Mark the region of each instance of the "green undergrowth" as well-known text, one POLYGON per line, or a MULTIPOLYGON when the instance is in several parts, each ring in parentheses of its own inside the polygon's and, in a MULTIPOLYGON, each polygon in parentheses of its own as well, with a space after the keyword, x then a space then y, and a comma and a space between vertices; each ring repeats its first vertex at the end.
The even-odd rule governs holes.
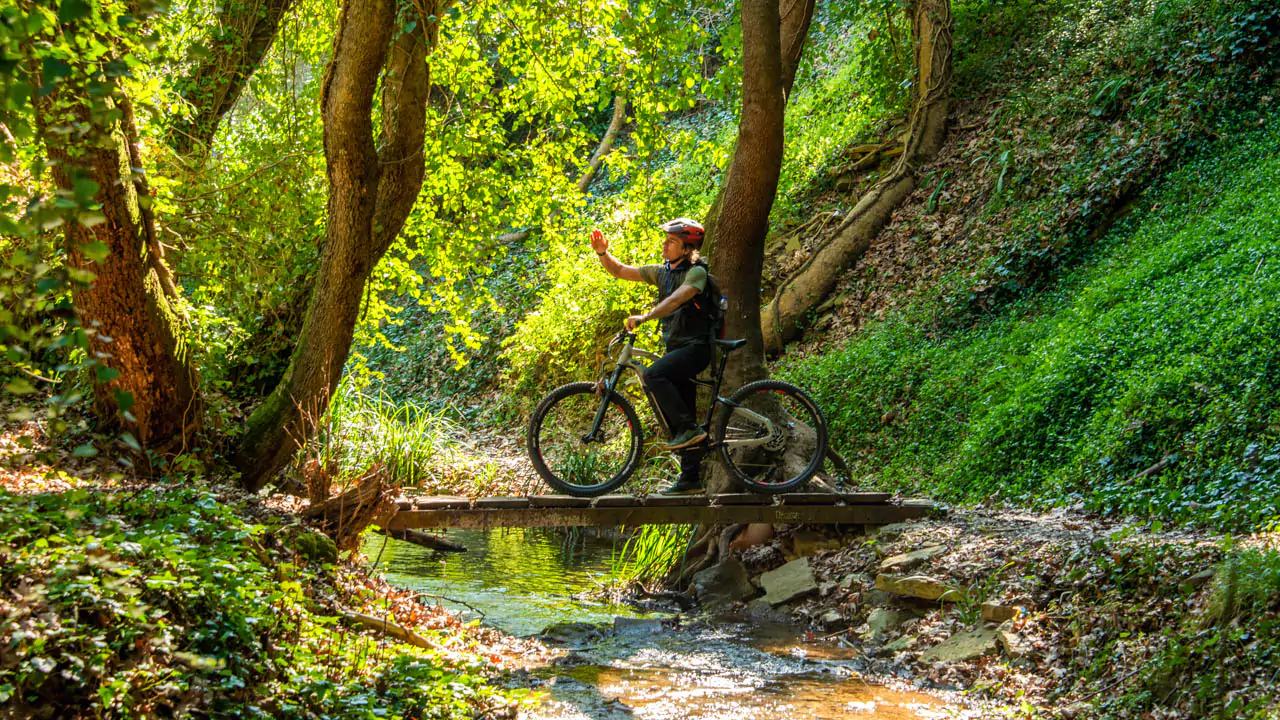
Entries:
POLYGON ((1280 491, 1280 344, 1280 127, 1280 115, 1273 114, 1261 129, 1252 115, 1137 200, 1134 211, 1100 240, 1082 264, 1046 292, 1020 300, 972 327, 949 334, 932 331, 941 308, 926 301, 867 327, 853 341, 818 356, 785 363, 780 373, 813 389, 835 429, 833 439, 861 478, 889 487, 973 502, 989 499, 1087 504, 1089 508, 1203 522, 1222 527, 1254 527, 1276 515, 1275 498, 1280 491))
POLYGON ((103 718, 191 716, 257 718, 471 718, 478 704, 495 696, 485 685, 482 665, 417 650, 384 646, 371 636, 347 630, 312 597, 336 595, 332 570, 338 554, 328 539, 275 519, 250 520, 212 491, 196 488, 112 492, 83 490, 27 496, 0 493, 0 717, 103 718))
MULTIPOLYGON (((1274 550, 1249 549, 1230 552, 1215 569, 1215 578, 1206 604, 1194 607, 1192 613, 1174 610, 1163 618, 1170 626, 1157 629, 1163 641, 1132 689, 1103 699, 1098 705, 1109 715, 1139 716, 1157 706, 1188 708, 1194 717, 1228 720, 1244 719, 1273 720, 1280 716, 1280 707, 1273 692, 1280 669, 1280 554, 1274 550)), ((1124 651, 1124 646, 1135 641, 1130 633, 1116 632, 1100 657, 1124 651)), ((1094 668, 1094 675, 1103 679, 1111 673, 1110 663, 1103 663, 1094 668)), ((1186 589, 1166 594, 1184 600, 1190 594, 1186 589)), ((1133 575, 1138 582, 1145 580, 1138 572, 1133 575)), ((1103 564, 1115 561, 1102 555, 1103 564)))

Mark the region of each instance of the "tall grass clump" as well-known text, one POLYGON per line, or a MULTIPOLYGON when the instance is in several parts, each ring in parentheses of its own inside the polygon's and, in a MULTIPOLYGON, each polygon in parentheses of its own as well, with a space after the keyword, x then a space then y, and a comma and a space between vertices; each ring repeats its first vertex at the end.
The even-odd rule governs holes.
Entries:
POLYGON ((693 526, 679 525, 644 525, 632 534, 621 549, 613 554, 610 571, 611 577, 624 584, 636 582, 647 584, 661 579, 682 560, 683 554, 692 534, 693 526))
POLYGON ((382 393, 373 394, 359 388, 349 379, 344 379, 335 392, 316 439, 316 451, 309 455, 316 458, 323 467, 337 474, 339 481, 356 476, 371 467, 380 466, 398 484, 405 487, 429 488, 448 477, 450 461, 458 454, 458 438, 462 436, 460 427, 441 412, 434 412, 410 402, 394 401, 382 393))

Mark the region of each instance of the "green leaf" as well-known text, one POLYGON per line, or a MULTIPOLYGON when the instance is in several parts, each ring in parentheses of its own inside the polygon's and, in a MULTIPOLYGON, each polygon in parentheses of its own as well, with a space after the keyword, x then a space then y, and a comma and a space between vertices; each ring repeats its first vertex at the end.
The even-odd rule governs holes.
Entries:
POLYGON ((90 5, 84 0, 64 0, 59 5, 58 16, 59 22, 72 22, 81 19, 90 13, 90 5))
POLYGON ((131 409, 135 401, 131 392, 117 389, 114 393, 114 399, 121 412, 126 412, 131 409))
POLYGON ((121 433, 120 440, 127 446, 136 451, 141 451, 142 449, 136 438, 130 433, 126 431, 121 433))
POLYGON ((106 244, 99 240, 95 240, 81 245, 80 249, 82 253, 91 260, 98 263, 102 262, 110 255, 110 250, 106 244))
POLYGON ((97 455, 98 451, 92 444, 86 443, 77 447, 72 451, 72 455, 76 457, 92 457, 97 455))
POLYGON ((27 380, 20 378, 13 378, 6 384, 5 388, 9 393, 17 395, 26 395, 36 392, 35 388, 27 380))
POLYGON ((119 376, 119 370, 103 365, 98 365, 95 369, 96 382, 101 383, 107 383, 119 376))

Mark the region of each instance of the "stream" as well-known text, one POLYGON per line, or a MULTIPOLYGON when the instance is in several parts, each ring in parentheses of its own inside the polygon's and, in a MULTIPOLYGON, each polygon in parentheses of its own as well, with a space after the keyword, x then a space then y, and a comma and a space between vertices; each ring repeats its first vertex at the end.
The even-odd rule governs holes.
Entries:
POLYGON ((453 530, 447 536, 469 548, 465 554, 444 555, 407 543, 370 536, 363 549, 389 582, 434 596, 464 616, 521 637, 546 631, 567 653, 548 666, 531 670, 520 682, 543 692, 542 699, 520 717, 541 720, 640 718, 648 720, 699 720, 777 718, 800 720, 855 717, 880 720, 953 717, 957 709, 929 694, 891 690, 859 679, 857 649, 805 641, 797 628, 733 617, 677 622, 672 614, 642 614, 628 606, 581 599, 610 579, 612 554, 622 543, 587 532, 516 529, 485 532, 453 530))

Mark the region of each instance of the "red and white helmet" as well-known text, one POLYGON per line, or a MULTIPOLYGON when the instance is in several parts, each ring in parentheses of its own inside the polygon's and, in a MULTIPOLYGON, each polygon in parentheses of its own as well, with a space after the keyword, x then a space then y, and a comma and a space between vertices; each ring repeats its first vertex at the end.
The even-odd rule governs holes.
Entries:
POLYGON ((694 220, 687 218, 676 218, 660 225, 658 229, 680 237, 685 245, 691 246, 695 249, 700 249, 705 236, 705 229, 701 224, 694 220))

